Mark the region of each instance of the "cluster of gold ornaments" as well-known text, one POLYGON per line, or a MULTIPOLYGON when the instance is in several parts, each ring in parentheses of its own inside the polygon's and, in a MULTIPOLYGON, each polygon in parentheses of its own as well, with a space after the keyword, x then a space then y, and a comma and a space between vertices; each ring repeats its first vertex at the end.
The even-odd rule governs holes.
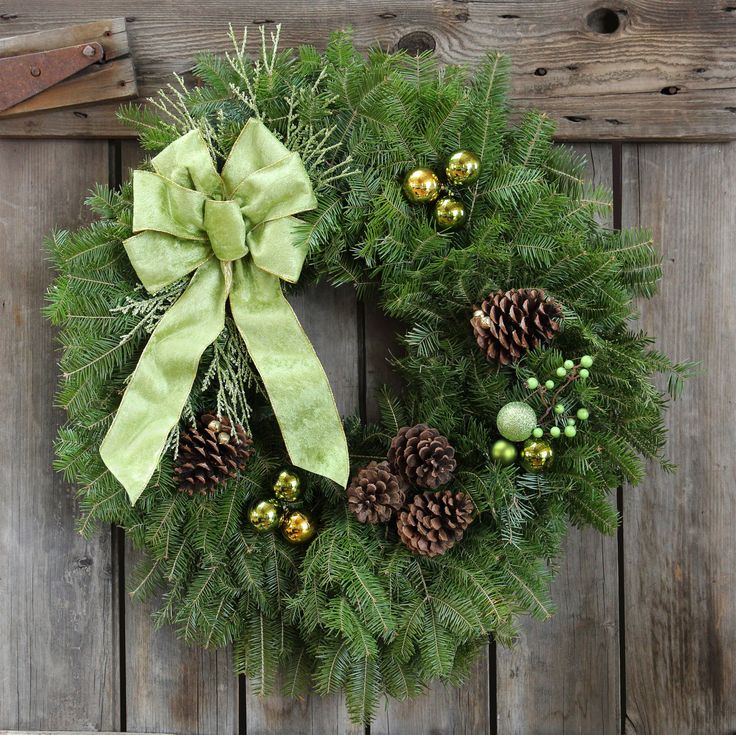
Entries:
POLYGON ((274 497, 255 502, 249 510, 248 519, 255 530, 263 533, 272 531, 279 527, 284 538, 288 541, 295 544, 306 543, 312 539, 316 533, 317 528, 314 520, 310 514, 303 510, 293 509, 289 505, 299 501, 301 497, 300 481, 297 476, 286 471, 281 471, 273 487, 274 497))
POLYGON ((448 159, 444 168, 445 185, 431 168, 420 167, 414 168, 405 175, 402 186, 406 196, 412 203, 425 204, 434 204, 433 216, 439 228, 450 230, 457 229, 465 223, 467 216, 464 204, 452 194, 451 187, 460 188, 475 183, 480 173, 480 160, 473 152, 461 150, 452 154, 448 159))

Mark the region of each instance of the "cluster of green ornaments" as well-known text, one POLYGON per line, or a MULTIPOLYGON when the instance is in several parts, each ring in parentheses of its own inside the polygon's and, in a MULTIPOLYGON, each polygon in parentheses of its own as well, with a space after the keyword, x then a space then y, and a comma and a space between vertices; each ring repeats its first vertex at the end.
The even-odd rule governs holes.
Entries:
POLYGON ((295 509, 290 506, 300 500, 302 494, 299 477, 284 470, 279 475, 273 487, 274 497, 257 501, 251 507, 248 514, 249 523, 256 531, 264 533, 280 528, 282 534, 287 541, 295 544, 306 543, 312 539, 316 533, 317 527, 315 522, 311 515, 303 510, 295 509))
POLYGON ((513 401, 503 406, 497 414, 497 428, 503 438, 495 442, 491 450, 492 459, 506 467, 518 461, 527 472, 538 473, 550 467, 554 460, 554 448, 550 440, 562 438, 572 439, 578 434, 577 421, 584 422, 590 418, 590 411, 584 407, 576 408, 575 417, 570 416, 570 407, 560 400, 560 396, 576 379, 588 380, 593 362, 592 356, 584 355, 577 364, 571 360, 567 360, 555 370, 556 377, 563 380, 558 384, 552 378, 541 383, 536 377, 528 377, 526 384, 539 398, 544 410, 541 416, 525 401, 513 401), (515 443, 524 443, 520 451, 516 448, 515 443))
POLYGON ((465 205, 453 192, 452 187, 462 188, 476 182, 480 174, 480 160, 472 151, 460 150, 449 156, 444 167, 444 184, 433 170, 425 167, 416 167, 407 172, 403 181, 403 191, 410 202, 420 204, 434 204, 433 216, 438 228, 446 230, 456 230, 465 223, 467 216, 465 205))

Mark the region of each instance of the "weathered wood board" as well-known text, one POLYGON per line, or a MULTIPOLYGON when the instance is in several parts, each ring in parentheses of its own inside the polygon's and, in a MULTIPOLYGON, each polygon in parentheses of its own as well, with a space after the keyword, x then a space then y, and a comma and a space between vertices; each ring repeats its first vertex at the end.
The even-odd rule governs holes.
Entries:
MULTIPOLYGON (((549 621, 525 620, 514 649, 497 648, 497 679, 498 735, 534 734, 551 735, 567 732, 613 735, 620 732, 620 671, 618 625, 618 555, 616 537, 603 537, 597 531, 572 529, 566 542, 563 556, 559 561, 559 574, 553 586, 553 597, 558 613, 549 621)), ((588 158, 587 176, 591 183, 612 188, 614 179, 612 146, 600 145, 576 146, 576 150, 588 158)), ((613 210, 605 223, 613 225, 613 210)))
POLYGON ((736 729, 736 632, 736 544, 732 527, 736 511, 736 465, 730 429, 734 415, 732 388, 736 381, 734 300, 736 216, 732 193, 736 182, 736 144, 717 146, 626 146, 623 164, 623 225, 650 225, 664 255, 664 278, 659 295, 643 307, 641 327, 657 337, 657 346, 679 360, 700 360, 700 374, 689 382, 682 400, 675 402, 666 420, 670 430, 667 453, 679 466, 677 475, 666 475, 652 466, 652 474, 639 488, 624 488, 623 500, 625 635, 627 735, 733 733, 736 729))
POLYGON ((92 182, 108 180, 108 145, 104 142, 0 142, 0 409, 5 418, 0 429, 1 504, 0 529, 0 727, 21 728, 117 729, 119 725, 119 643, 110 528, 106 528, 88 542, 75 532, 76 503, 72 492, 52 470, 54 434, 63 414, 53 407, 56 378, 54 332, 41 315, 45 289, 51 277, 41 241, 53 227, 76 227, 87 217, 81 201, 92 182))
MULTIPOLYGON (((444 62, 476 63, 488 48, 511 53, 513 66, 513 97, 516 109, 542 108, 558 121, 560 140, 643 140, 647 139, 720 140, 736 138, 736 10, 724 0, 628 0, 624 4, 586 0, 431 0, 344 2, 293 0, 264 4, 248 0, 158 2, 102 0, 91 5, 72 0, 4 0, 0 15, 0 37, 125 14, 142 96, 148 96, 171 80, 171 72, 187 73, 198 50, 226 51, 228 24, 257 33, 256 25, 283 25, 283 45, 310 43, 323 46, 331 30, 352 26, 359 47, 405 48, 411 51, 433 49, 444 62)), ((0 136, 131 136, 115 119, 115 104, 0 120, 0 136)))

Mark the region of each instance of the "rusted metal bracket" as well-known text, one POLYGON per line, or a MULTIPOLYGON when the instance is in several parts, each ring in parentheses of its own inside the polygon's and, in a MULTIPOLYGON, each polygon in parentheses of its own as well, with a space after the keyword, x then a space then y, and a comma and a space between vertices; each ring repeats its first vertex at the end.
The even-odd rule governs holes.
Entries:
MULTIPOLYGON (((34 129, 36 122, 34 113, 71 107, 78 107, 106 101, 118 101, 137 96, 136 76, 129 45, 125 18, 98 21, 0 39, 0 124, 8 118, 20 118, 18 122, 26 130, 34 129)), ((75 113, 87 118, 89 113, 76 110, 75 113)))
POLYGON ((99 43, 93 42, 53 50, 26 54, 0 59, 0 112, 10 108, 23 101, 74 75, 83 69, 102 60, 104 55, 103 47, 99 43))

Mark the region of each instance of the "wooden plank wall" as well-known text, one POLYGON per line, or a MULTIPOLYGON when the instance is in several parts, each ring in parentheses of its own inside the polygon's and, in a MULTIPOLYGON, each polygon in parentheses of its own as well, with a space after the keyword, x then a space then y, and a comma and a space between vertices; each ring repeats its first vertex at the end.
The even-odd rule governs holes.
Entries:
MULTIPOLYGON (((736 479, 730 430, 734 402, 728 389, 736 383, 733 244, 736 231, 736 144, 597 144, 577 146, 589 159, 589 177, 616 190, 613 224, 652 226, 666 263, 662 292, 642 309, 642 326, 657 336, 657 345, 677 358, 702 360, 702 371, 670 413, 670 454, 681 467, 675 476, 655 472, 641 487, 620 492, 623 526, 617 538, 603 538, 590 531, 571 532, 553 591, 559 613, 548 623, 524 621, 516 648, 508 652, 491 643, 461 690, 438 687, 412 703, 387 702, 370 731, 371 735, 558 735, 565 732, 580 735, 731 735, 736 729, 736 544, 731 527, 736 508, 736 479)), ((170 630, 154 631, 149 616, 152 606, 131 603, 122 592, 136 557, 117 530, 104 528, 88 543, 74 533, 75 501, 51 467, 53 433, 61 415, 51 407, 55 378, 52 331, 40 316, 43 291, 50 278, 40 240, 54 226, 75 226, 87 218, 80 201, 94 181, 119 181, 141 156, 134 142, 0 140, 0 465, 0 680, 0 729, 156 732, 205 735, 280 733, 287 735, 359 735, 364 729, 350 725, 339 697, 299 701, 252 696, 247 682, 230 676, 229 652, 207 653, 181 645, 170 630)), ((385 362, 396 326, 345 290, 301 293, 293 302, 330 376, 341 411, 374 414, 372 390, 391 377, 385 362)), ((43 26, 32 0, 17 8, 0 1, 0 21, 43 26)), ((417 1, 401 5, 402 30, 408 30, 412 6, 420 19, 445 7, 417 1)), ((504 3, 518 15, 527 17, 529 3, 504 3)), ((571 1, 576 14, 590 12, 594 3, 571 1)), ((451 34, 442 42, 443 53, 465 53, 454 48, 451 34)), ((364 35, 379 25, 382 20, 365 21, 364 35)), ((729 23, 736 11, 718 9, 729 23)), ((710 19, 716 5, 709 2, 705 17, 710 19)), ((300 3, 292 13, 308 12, 300 3)))

